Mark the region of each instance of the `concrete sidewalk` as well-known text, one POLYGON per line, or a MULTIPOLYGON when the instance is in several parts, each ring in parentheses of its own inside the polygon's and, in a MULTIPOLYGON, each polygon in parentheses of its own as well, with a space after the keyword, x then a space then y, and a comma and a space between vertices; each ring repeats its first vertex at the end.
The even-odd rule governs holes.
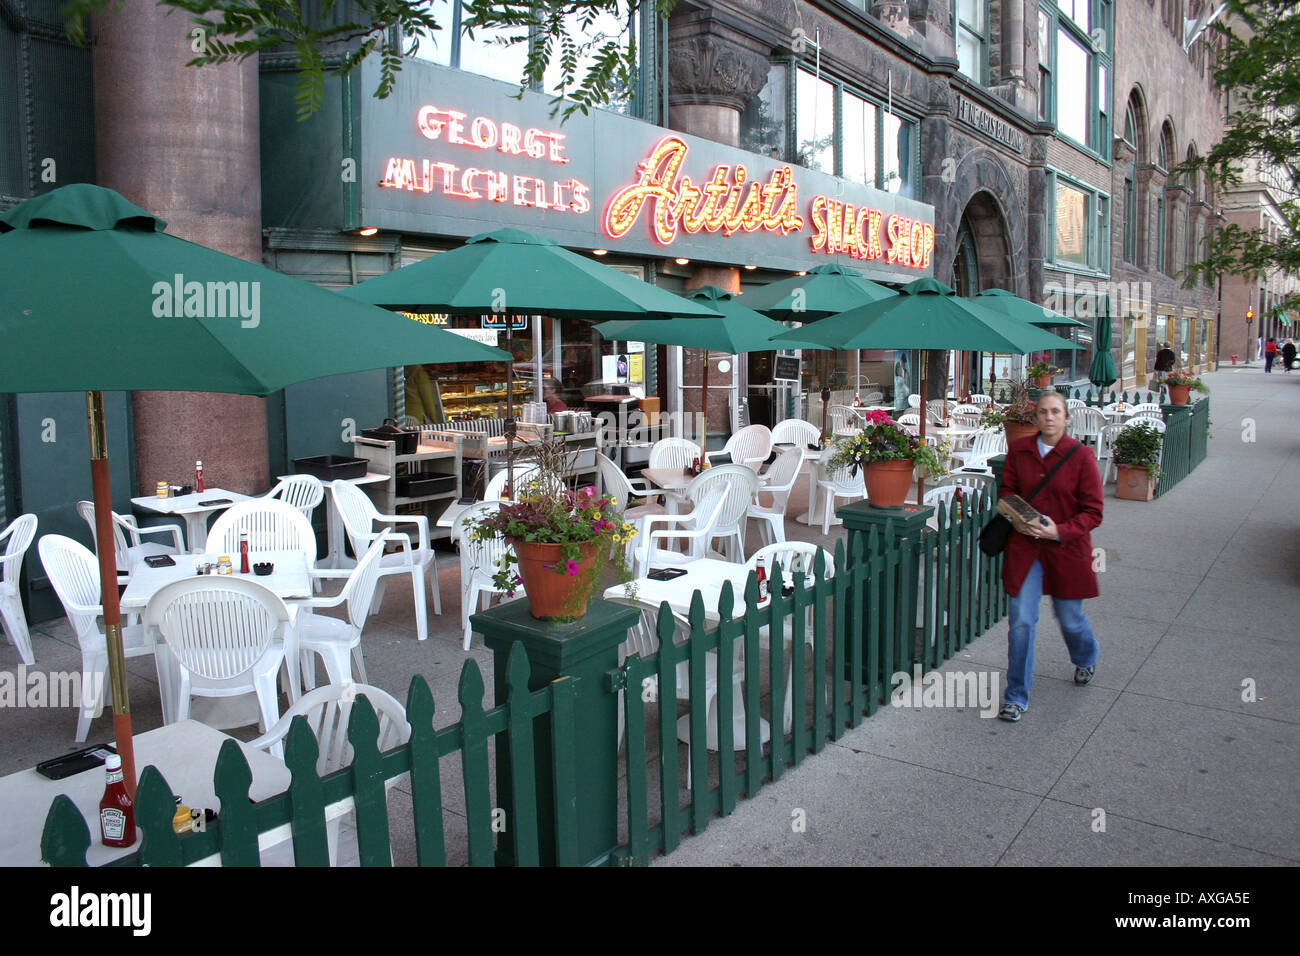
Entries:
MULTIPOLYGON (((1300 599, 1300 518, 1295 501, 1300 482, 1300 373, 1264 375, 1260 363, 1207 375, 1212 397, 1212 434, 1207 461, 1168 495, 1151 503, 1120 501, 1107 489, 1105 522, 1092 538, 1106 558, 1100 597, 1085 604, 1103 649, 1093 684, 1077 688, 1057 624, 1045 601, 1037 638, 1032 706, 1018 725, 981 717, 976 709, 884 709, 693 838, 656 865, 1045 865, 1096 866, 1285 865, 1300 862, 1300 793, 1294 783, 1300 758, 1300 658, 1296 653, 1300 599)), ((1006 621, 943 666, 943 670, 996 671, 1000 687, 1005 684, 1006 621)))

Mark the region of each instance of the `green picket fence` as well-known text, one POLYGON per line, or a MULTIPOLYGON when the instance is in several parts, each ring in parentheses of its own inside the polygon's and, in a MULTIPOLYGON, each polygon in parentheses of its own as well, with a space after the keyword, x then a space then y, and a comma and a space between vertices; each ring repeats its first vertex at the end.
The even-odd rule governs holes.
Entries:
MULTIPOLYGON (((359 856, 362 867, 390 865, 389 824, 385 782, 409 774, 414 818, 400 823, 413 826, 420 865, 443 866, 447 859, 440 761, 456 753, 461 759, 469 865, 490 866, 499 861, 536 866, 540 846, 533 721, 548 717, 553 741, 551 768, 556 858, 562 865, 576 864, 576 730, 572 706, 573 680, 560 679, 535 692, 528 689, 529 663, 519 645, 509 657, 506 701, 484 710, 484 683, 476 660, 463 665, 458 690, 463 719, 442 731, 433 729, 435 702, 422 675, 412 679, 405 707, 412 734, 407 744, 380 754, 377 745, 379 725, 368 699, 358 696, 349 715, 348 738, 355 754, 350 766, 321 778, 315 771, 319 748, 304 718, 296 717, 285 742, 285 760, 292 777, 287 792, 255 804, 247 797, 252 776, 243 753, 233 740, 224 742, 214 772, 215 792, 220 802, 219 819, 205 831, 180 836, 171 829, 175 805, 172 789, 155 767, 146 767, 140 777, 135 804, 136 823, 143 835, 138 851, 112 863, 116 866, 183 866, 217 855, 225 866, 258 866, 258 836, 280 827, 290 825, 296 866, 328 865, 325 807, 351 798, 355 811, 359 856), (509 793, 492 798, 488 742, 508 747, 509 793), (499 827, 493 811, 510 806, 508 826, 499 827)), ((41 841, 43 859, 53 866, 84 866, 92 832, 70 799, 59 795, 50 808, 41 841)))
POLYGON ((1104 393, 1096 388, 1083 390, 1075 389, 1066 397, 1084 401, 1087 406, 1099 408, 1117 402, 1132 404, 1154 403, 1161 404, 1166 400, 1164 389, 1149 390, 1134 389, 1131 393, 1127 391, 1117 392, 1113 390, 1104 393))
MULTIPOLYGON (((465 662, 458 686, 461 721, 440 730, 434 728, 435 701, 423 677, 413 678, 406 701, 410 742, 381 754, 375 713, 363 696, 352 707, 347 735, 355 753, 350 766, 323 777, 316 772, 317 742, 303 718, 295 719, 284 748, 292 783, 286 792, 256 804, 248 799, 251 772, 237 743, 224 743, 213 774, 221 815, 206 831, 178 836, 173 832, 174 792, 155 767, 144 768, 137 791, 136 820, 144 836, 137 851, 113 863, 122 866, 183 866, 217 856, 224 865, 259 865, 258 835, 289 826, 296 865, 327 865, 326 808, 350 800, 355 813, 360 862, 364 866, 390 865, 388 781, 408 776, 414 815, 396 825, 413 828, 420 865, 445 865, 448 857, 441 761, 460 758, 468 863, 473 866, 600 863, 642 864, 677 847, 685 834, 702 831, 715 814, 723 815, 870 715, 888 700, 893 672, 938 666, 1006 614, 999 559, 987 560, 976 549, 978 531, 993 513, 994 501, 976 495, 958 516, 940 507, 937 530, 896 541, 888 527, 839 541, 832 556, 820 550, 808 574, 796 573, 788 595, 778 568, 770 579, 771 600, 760 606, 752 573, 741 599, 727 587, 710 615, 697 591, 683 623, 666 605, 650 613, 659 643, 655 654, 630 654, 621 666, 605 674, 599 694, 624 694, 626 784, 590 778, 591 752, 614 744, 579 732, 575 709, 582 681, 564 677, 531 691, 529 661, 520 644, 512 645, 495 707, 484 708, 484 681, 475 660, 465 662), (580 851, 579 782, 586 792, 609 792, 626 836, 580 851), (733 663, 743 662, 743 721, 733 719, 733 663), (679 730, 689 742, 689 787, 681 780, 679 730), (708 698, 716 693, 716 741, 709 740, 708 698)), ((70 800, 59 796, 51 806, 41 840, 43 858, 53 866, 85 866, 92 831, 70 800)))
POLYGON ((687 834, 703 832, 714 815, 728 816, 737 804, 861 722, 889 700, 891 675, 917 664, 932 669, 962 648, 1007 613, 1000 581, 1001 559, 986 559, 977 549, 978 532, 993 514, 994 500, 976 495, 958 516, 939 508, 938 531, 925 530, 918 543, 906 538, 891 547, 889 530, 838 540, 833 556, 819 550, 810 575, 798 571, 788 583, 777 566, 769 579, 770 600, 760 606, 756 579, 751 571, 742 597, 725 584, 715 614, 709 616, 698 591, 684 623, 664 604, 653 617, 659 647, 651 654, 632 653, 608 678, 611 691, 624 691, 627 841, 613 856, 624 865, 644 865, 656 852, 671 853, 687 834), (734 714, 733 664, 743 666, 743 721, 734 714), (679 764, 679 735, 689 741, 686 783, 679 764), (716 739, 709 741, 710 713, 716 713, 716 739), (687 703, 687 714, 678 716, 679 696, 687 703))
POLYGON ((1189 475, 1206 457, 1208 447, 1210 403, 1207 397, 1186 406, 1165 406, 1166 429, 1163 440, 1161 466, 1162 475, 1156 489, 1157 497, 1166 494, 1189 475))

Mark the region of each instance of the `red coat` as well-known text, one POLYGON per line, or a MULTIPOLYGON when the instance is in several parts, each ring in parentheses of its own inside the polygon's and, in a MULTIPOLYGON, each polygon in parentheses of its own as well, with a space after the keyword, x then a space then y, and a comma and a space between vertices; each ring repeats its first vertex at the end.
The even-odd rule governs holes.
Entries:
MULTIPOLYGON (((1010 534, 1004 555, 1003 580, 1005 591, 1013 597, 1017 595, 1034 561, 1041 560, 1043 568, 1043 593, 1069 600, 1096 597, 1099 592, 1093 561, 1090 531, 1102 523, 1103 502, 1101 481, 1094 454, 1085 446, 1072 455, 1029 503, 1057 524, 1060 542, 1033 538, 1017 532, 1010 534)), ((1025 498, 1054 464, 1072 447, 1081 443, 1065 435, 1045 458, 1040 458, 1035 435, 1010 443, 1002 475, 999 497, 1015 493, 1025 498)))

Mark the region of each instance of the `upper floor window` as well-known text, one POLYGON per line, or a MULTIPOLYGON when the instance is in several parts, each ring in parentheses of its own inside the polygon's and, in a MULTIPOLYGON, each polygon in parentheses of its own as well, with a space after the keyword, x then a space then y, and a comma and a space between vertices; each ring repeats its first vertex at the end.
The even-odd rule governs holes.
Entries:
POLYGON ((956 0, 953 25, 960 71, 975 81, 983 83, 986 77, 988 35, 987 22, 987 0, 956 0))
POLYGON ((1039 12, 1039 40, 1040 116, 1055 123, 1060 133, 1104 158, 1109 156, 1110 120, 1110 92, 1112 0, 1045 0, 1039 12))
POLYGON ((827 78, 800 67, 795 68, 795 130, 794 161, 808 168, 836 175, 891 192, 912 196, 916 146, 916 123, 887 110, 884 105, 827 78))
POLYGON ((1109 264, 1110 233, 1109 218, 1109 197, 1085 185, 1052 173, 1050 178, 1053 200, 1051 207, 1051 227, 1053 238, 1051 246, 1051 261, 1058 265, 1102 271, 1107 271, 1109 264))

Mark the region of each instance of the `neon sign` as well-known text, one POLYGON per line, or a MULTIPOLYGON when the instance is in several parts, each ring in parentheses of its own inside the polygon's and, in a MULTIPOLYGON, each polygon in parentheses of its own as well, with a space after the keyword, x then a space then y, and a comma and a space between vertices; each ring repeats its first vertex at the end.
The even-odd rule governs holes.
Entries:
POLYGON ((865 207, 858 209, 853 205, 819 195, 811 201, 810 210, 814 233, 811 242, 812 251, 832 255, 843 253, 862 260, 884 260, 904 267, 922 269, 929 268, 934 242, 933 224, 899 215, 890 215, 886 221, 881 211, 865 207), (887 251, 882 242, 882 222, 888 245, 887 251))
POLYGON ((744 165, 718 165, 707 183, 697 185, 688 177, 679 177, 690 147, 677 136, 664 136, 638 168, 639 181, 616 192, 605 209, 603 228, 611 239, 625 236, 648 204, 652 209, 651 231, 656 241, 667 246, 675 239, 679 225, 690 235, 704 231, 731 235, 738 231, 753 232, 760 229, 785 234, 802 230, 805 222, 797 213, 797 188, 789 166, 774 170, 765 183, 750 182, 746 191, 747 171, 744 165))
MULTIPOLYGON (((470 165, 464 166, 443 160, 405 158, 393 156, 388 158, 380 187, 442 195, 469 200, 481 200, 581 214, 591 210, 590 186, 575 177, 557 181, 470 165)), ((571 161, 564 154, 565 134, 533 128, 525 130, 516 125, 482 116, 472 117, 461 111, 425 105, 417 112, 416 125, 422 136, 430 140, 483 151, 492 150, 511 155, 563 165, 571 161)))

